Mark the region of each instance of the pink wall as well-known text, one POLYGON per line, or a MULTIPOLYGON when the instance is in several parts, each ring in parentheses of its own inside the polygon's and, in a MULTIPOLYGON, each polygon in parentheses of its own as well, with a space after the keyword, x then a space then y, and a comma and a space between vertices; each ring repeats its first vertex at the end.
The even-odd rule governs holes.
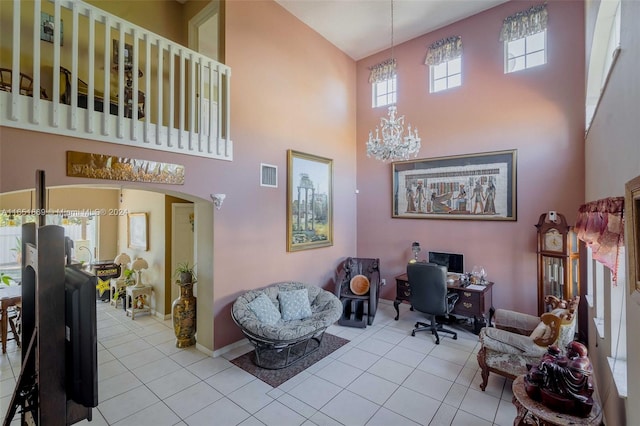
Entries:
POLYGON ((381 257, 381 272, 390 284, 381 295, 389 300, 395 297, 395 275, 404 272, 412 241, 419 241, 424 250, 464 252, 466 269, 471 270, 474 264, 485 266, 491 280, 495 282, 493 305, 535 313, 537 296, 535 223, 541 213, 552 210, 565 214, 570 223, 574 223, 577 210, 584 200, 584 2, 548 1, 548 61, 546 65, 512 74, 503 74, 503 45, 497 39, 504 18, 540 2, 522 1, 510 2, 395 47, 394 54, 398 63, 398 109, 408 122, 419 128, 423 146, 417 158, 426 158, 501 150, 517 149, 517 222, 453 220, 391 219, 391 166, 367 157, 364 143, 381 116, 386 115, 386 108, 372 109, 368 67, 387 58, 389 51, 363 59, 357 63, 357 93, 358 225, 358 255, 381 257), (427 46, 439 39, 460 34, 463 44, 463 86, 435 94, 429 94, 428 66, 424 64, 427 46))
POLYGON ((230 305, 242 292, 278 281, 297 280, 333 289, 333 275, 339 260, 356 253, 355 142, 355 62, 291 15, 274 2, 229 2, 227 6, 226 63, 232 67, 231 113, 234 162, 218 161, 7 128, 0 128, 0 192, 33 188, 36 168, 45 169, 48 186, 107 183, 113 182, 65 177, 65 150, 76 150, 178 163, 186 166, 185 186, 135 185, 139 188, 177 191, 207 199, 211 193, 227 193, 223 208, 214 214, 214 252, 212 256, 214 267, 214 348, 218 349, 243 338, 230 316, 230 305), (292 149, 334 159, 334 243, 332 247, 292 253, 286 252, 286 149, 292 149), (278 189, 259 187, 260 162, 278 165, 278 189))
MULTIPOLYGON (((208 200, 211 193, 227 193, 227 198, 214 219, 214 347, 218 349, 242 338, 230 317, 229 306, 241 292, 283 280, 299 280, 332 288, 333 271, 340 260, 349 255, 381 257, 383 275, 389 280, 404 270, 412 240, 420 241, 425 250, 433 249, 464 252, 467 265, 483 264, 496 284, 493 305, 535 312, 536 296, 535 224, 540 213, 552 209, 565 213, 571 221, 584 197, 583 98, 584 79, 582 2, 549 1, 549 64, 535 69, 505 76, 502 72, 502 46, 496 39, 503 18, 534 3, 512 2, 398 46, 395 51, 399 64, 399 109, 420 131, 424 142, 420 158, 518 148, 518 222, 493 222, 391 219, 391 167, 366 157, 363 146, 370 128, 374 128, 385 109, 371 110, 367 66, 386 58, 383 53, 356 63, 273 2, 232 1, 227 3, 226 63, 232 67, 232 138, 234 142, 234 162, 217 161, 6 128, 0 128, 0 193, 34 187, 34 170, 45 169, 49 186, 104 183, 110 182, 65 177, 65 150, 77 150, 185 164, 187 181, 183 187, 140 185, 136 187, 178 191, 208 200), (334 246, 293 253, 286 253, 286 149, 297 150, 334 159, 334 246), (435 95, 428 95, 425 49, 432 41, 454 34, 462 35, 465 50, 463 87, 435 95), (259 187, 260 162, 278 165, 278 189, 259 187)), ((382 294, 387 300, 395 297, 392 284, 382 294)))
POLYGON ((356 172, 355 141, 355 62, 274 2, 252 1, 227 1, 226 16, 226 64, 232 68, 232 137, 234 141, 234 162, 221 164, 219 179, 211 181, 212 188, 228 194, 224 206, 215 216, 214 316, 215 322, 214 342, 217 348, 238 340, 240 335, 229 314, 231 303, 244 291, 278 281, 296 280, 323 286, 332 290, 334 272, 339 260, 356 252, 356 200, 354 195, 356 172), (334 243, 333 247, 286 253, 286 152, 288 148, 333 159, 334 243), (259 187, 259 167, 262 162, 278 166, 278 189, 259 187))

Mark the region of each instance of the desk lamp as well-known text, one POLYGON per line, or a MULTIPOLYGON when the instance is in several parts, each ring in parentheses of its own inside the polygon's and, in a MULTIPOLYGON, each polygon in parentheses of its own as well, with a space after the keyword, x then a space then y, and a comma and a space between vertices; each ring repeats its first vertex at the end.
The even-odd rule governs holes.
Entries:
POLYGON ((132 267, 132 269, 137 272, 137 282, 135 286, 137 288, 143 287, 144 285, 141 280, 141 273, 143 269, 148 269, 148 265, 147 261, 142 258, 138 258, 133 262, 132 267))
POLYGON ((421 250, 419 242, 413 242, 411 247, 414 258, 410 260, 409 264, 410 263, 414 263, 418 261, 418 254, 421 250))

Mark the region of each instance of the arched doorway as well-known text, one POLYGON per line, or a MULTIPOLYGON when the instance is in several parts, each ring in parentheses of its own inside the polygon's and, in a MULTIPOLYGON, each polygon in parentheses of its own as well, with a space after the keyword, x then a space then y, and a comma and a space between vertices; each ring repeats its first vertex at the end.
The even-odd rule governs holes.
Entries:
MULTIPOLYGON (((144 271, 143 277, 147 283, 154 286, 154 314, 163 319, 170 319, 175 283, 173 276, 174 265, 172 261, 173 243, 173 204, 189 205, 193 215, 193 230, 189 227, 186 231, 191 233, 192 253, 198 276, 198 329, 197 334, 198 348, 212 354, 213 348, 213 205, 211 201, 183 193, 159 190, 132 184, 124 184, 119 187, 108 185, 51 187, 47 189, 47 215, 59 217, 53 223, 62 225, 62 217, 83 219, 80 228, 84 233, 70 235, 72 239, 83 240, 81 246, 88 248, 77 254, 84 256, 87 250, 90 255, 86 262, 112 260, 122 251, 133 257, 143 257, 149 262, 149 269, 144 271), (148 246, 146 250, 128 245, 128 213, 148 212, 148 246)), ((26 190, 0 194, 0 271, 10 263, 18 264, 11 250, 15 245, 16 231, 24 220, 34 220, 21 212, 28 213, 34 208, 34 190, 26 190), (14 214, 11 223, 8 216, 10 212, 21 213, 14 214), (7 229, 14 233, 8 235, 7 229)), ((184 245, 184 239, 179 237, 179 243, 184 245)))

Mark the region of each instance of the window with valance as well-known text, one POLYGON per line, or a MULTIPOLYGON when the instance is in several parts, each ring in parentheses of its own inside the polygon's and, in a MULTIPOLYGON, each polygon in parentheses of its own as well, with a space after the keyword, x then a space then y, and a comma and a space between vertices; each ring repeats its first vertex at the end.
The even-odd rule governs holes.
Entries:
POLYGON ((538 33, 547 29, 548 14, 546 2, 545 4, 534 6, 526 10, 518 12, 504 19, 499 40, 508 42, 526 37, 538 33))
POLYGON ((544 64, 546 63, 546 33, 548 18, 547 5, 545 3, 514 14, 504 19, 502 28, 500 33, 499 40, 504 42, 505 50, 505 58, 504 69, 505 73, 514 72, 544 64))
POLYGON ((370 74, 369 81, 372 85, 372 107, 376 107, 393 104, 396 102, 396 59, 389 59, 370 67, 369 66, 370 74))
POLYGON ((370 72, 369 83, 378 83, 389 79, 395 77, 396 73, 396 63, 395 59, 389 59, 378 64, 369 67, 370 72))
POLYGON ((582 205, 579 209, 575 227, 578 238, 586 243, 592 249, 592 257, 603 264, 611 270, 613 281, 617 282, 617 277, 620 249, 624 244, 624 197, 613 197, 595 201, 582 205))
POLYGON ((439 40, 431 44, 428 49, 425 64, 430 65, 440 65, 440 64, 462 56, 462 41, 460 36, 453 36, 439 40))
POLYGON ((453 36, 436 41, 428 47, 425 63, 430 66, 430 92, 432 93, 458 86, 462 84, 462 69, 461 65, 462 53, 462 41, 460 36, 453 36))

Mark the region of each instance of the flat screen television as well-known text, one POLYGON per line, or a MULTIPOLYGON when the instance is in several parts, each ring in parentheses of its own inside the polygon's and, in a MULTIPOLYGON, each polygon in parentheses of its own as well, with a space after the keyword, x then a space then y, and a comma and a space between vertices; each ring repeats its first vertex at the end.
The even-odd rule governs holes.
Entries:
POLYGON ((448 272, 451 273, 464 274, 464 260, 462 254, 457 254, 440 252, 436 252, 430 251, 428 254, 428 262, 437 264, 443 266, 447 267, 448 272))
POLYGON ((98 403, 97 350, 96 307, 96 276, 68 265, 65 269, 65 344, 66 388, 67 398, 86 407, 96 407, 98 403))

